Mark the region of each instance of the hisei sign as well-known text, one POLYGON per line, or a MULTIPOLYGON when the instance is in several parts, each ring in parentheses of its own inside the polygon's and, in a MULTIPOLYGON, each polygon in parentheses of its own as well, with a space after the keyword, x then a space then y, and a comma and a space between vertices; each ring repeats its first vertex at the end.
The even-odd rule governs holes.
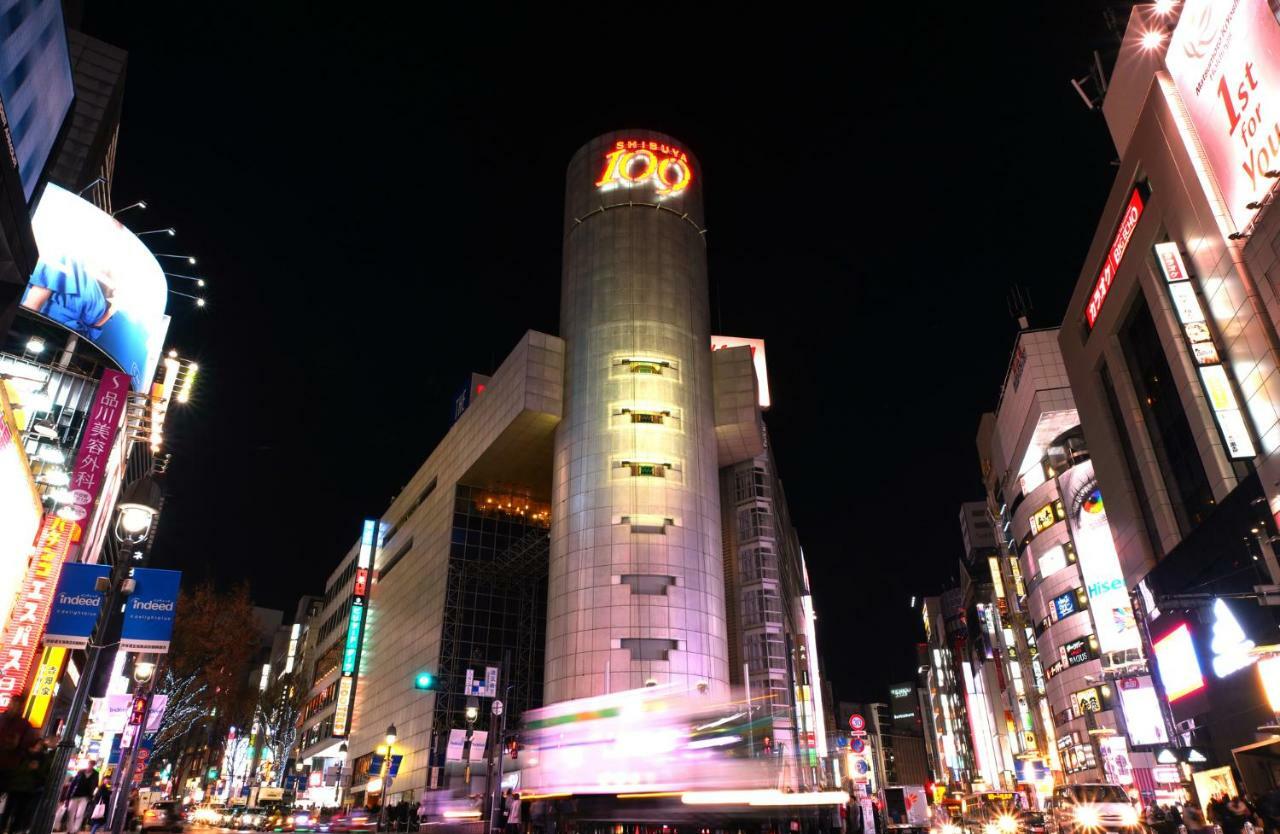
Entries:
POLYGON ((64 566, 56 591, 44 638, 44 645, 80 649, 86 647, 96 624, 103 601, 103 595, 95 589, 95 583, 100 578, 109 576, 111 569, 108 565, 71 563, 64 566))
POLYGON ((167 653, 175 619, 181 572, 144 568, 135 568, 133 574, 136 585, 125 604, 125 615, 120 638, 120 647, 125 650, 167 653))
POLYGON ((59 509, 58 514, 67 519, 78 522, 85 520, 91 512, 99 494, 117 431, 121 423, 131 378, 128 374, 106 369, 101 379, 88 415, 72 473, 69 488, 72 502, 59 509))
POLYGON ((1183 327, 1187 346, 1198 368, 1205 395, 1211 406, 1225 446, 1232 459, 1248 459, 1254 457, 1256 451, 1227 373, 1223 366, 1208 323, 1178 244, 1174 242, 1163 242, 1155 245, 1154 251, 1169 290, 1175 311, 1183 327))
POLYGON ((7 712, 22 692, 43 631, 63 563, 79 528, 74 522, 51 514, 45 516, 24 580, 3 633, 3 639, 0 643, 0 714, 7 712))
POLYGON ((1106 254, 1105 260, 1088 300, 1085 313, 1086 322, 1091 329, 1094 325, 1116 275, 1145 206, 1142 190, 1139 186, 1134 186, 1106 254))
POLYGON ((602 192, 622 187, 653 185, 656 195, 661 199, 679 195, 687 189, 693 178, 692 169, 686 154, 680 148, 663 142, 644 140, 619 140, 605 158, 602 171, 595 184, 602 192))
POLYGON ((1247 232, 1260 206, 1278 180, 1266 176, 1266 172, 1280 167, 1280 25, 1266 0, 1186 0, 1166 54, 1166 65, 1184 103, 1213 178, 1217 181, 1236 231, 1247 232))

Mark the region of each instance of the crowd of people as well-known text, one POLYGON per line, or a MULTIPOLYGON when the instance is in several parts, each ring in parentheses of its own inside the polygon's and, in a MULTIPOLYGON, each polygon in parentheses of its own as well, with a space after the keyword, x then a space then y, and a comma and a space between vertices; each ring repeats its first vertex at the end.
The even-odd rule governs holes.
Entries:
POLYGON ((1248 799, 1240 796, 1230 797, 1225 793, 1219 793, 1210 799, 1204 812, 1196 802, 1180 805, 1147 805, 1143 821, 1146 828, 1155 834, 1192 834, 1209 834, 1216 828, 1225 834, 1280 834, 1280 788, 1275 788, 1266 794, 1248 799))

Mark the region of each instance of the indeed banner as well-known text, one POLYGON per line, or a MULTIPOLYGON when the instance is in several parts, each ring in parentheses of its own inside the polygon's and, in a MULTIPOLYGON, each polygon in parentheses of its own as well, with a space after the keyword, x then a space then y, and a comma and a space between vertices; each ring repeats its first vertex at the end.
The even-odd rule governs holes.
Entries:
POLYGON ((108 565, 69 563, 64 566, 55 595, 44 638, 44 645, 80 649, 85 648, 94 629, 103 601, 103 595, 95 589, 96 579, 110 575, 111 569, 108 565))
POLYGON ((168 651, 174 623, 181 573, 177 571, 138 568, 132 571, 136 586, 126 603, 125 616, 121 633, 120 648, 125 650, 164 653, 168 651))

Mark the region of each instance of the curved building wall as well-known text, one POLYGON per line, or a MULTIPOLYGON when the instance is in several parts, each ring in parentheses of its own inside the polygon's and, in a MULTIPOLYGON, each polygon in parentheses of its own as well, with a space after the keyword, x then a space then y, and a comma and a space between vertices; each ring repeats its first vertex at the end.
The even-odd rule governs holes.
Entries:
POLYGON ((545 695, 547 703, 643 686, 650 681, 727 688, 728 677, 718 477, 712 396, 708 285, 702 223, 701 168, 680 142, 661 134, 636 129, 599 136, 575 153, 568 167, 562 285, 561 334, 566 343, 565 413, 555 436, 545 695))

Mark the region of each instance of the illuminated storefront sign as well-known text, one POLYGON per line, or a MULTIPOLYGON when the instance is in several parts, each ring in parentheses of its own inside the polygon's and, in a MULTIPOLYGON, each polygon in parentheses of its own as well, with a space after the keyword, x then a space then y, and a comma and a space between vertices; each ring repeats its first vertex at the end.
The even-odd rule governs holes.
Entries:
POLYGON ((642 140, 620 140, 615 143, 615 149, 606 155, 602 172, 595 185, 605 191, 621 187, 632 187, 652 183, 659 198, 672 197, 685 191, 693 180, 692 170, 686 154, 680 148, 662 142, 642 140))
POLYGON ((1255 456, 1256 451, 1227 373, 1221 362, 1221 356, 1215 344, 1202 307, 1179 247, 1175 242, 1163 242, 1155 245, 1154 251, 1169 290, 1175 311, 1183 327, 1187 345, 1199 370, 1204 392, 1211 405, 1215 419, 1230 457, 1234 459, 1248 459, 1255 456))
POLYGON ((1103 654, 1139 649, 1141 641, 1128 592, 1112 537, 1103 500, 1097 482, 1092 461, 1086 461, 1068 470, 1059 477, 1059 490, 1068 503, 1067 518, 1074 541, 1082 577, 1092 611, 1099 649, 1103 654))
POLYGON ((0 623, 6 622, 22 581, 26 566, 23 554, 29 553, 41 524, 42 508, 22 446, 21 436, 5 391, 6 382, 0 378, 0 623))
POLYGON ((1056 622, 1087 608, 1087 598, 1083 588, 1077 588, 1058 596, 1052 600, 1050 610, 1056 622))
POLYGON ((1037 563, 1042 579, 1050 576, 1068 565, 1067 556, 1063 546, 1057 545, 1040 555, 1037 563))
POLYGON ((62 669, 62 665, 68 650, 61 646, 44 648, 42 657, 32 681, 31 690, 23 709, 23 715, 32 727, 38 728, 43 726, 48 715, 48 708, 56 692, 62 669))
POLYGON ((1097 687, 1092 687, 1072 694, 1072 702, 1077 714, 1082 715, 1088 712, 1101 712, 1103 708, 1102 697, 1097 687))
POLYGON ((1059 651, 1069 667, 1083 664, 1098 657, 1097 640, 1092 634, 1088 636, 1073 640, 1063 645, 1059 651))
MULTIPOLYGON (((1267 0, 1186 0, 1166 53, 1166 64, 1187 109, 1213 178, 1217 181, 1236 231, 1245 232, 1277 180, 1265 174, 1280 166, 1280 25, 1267 0)), ((1188 148, 1194 158, 1197 149, 1188 148)))
POLYGON ((79 528, 75 523, 51 514, 46 515, 22 586, 5 628, 0 654, 0 714, 7 712, 26 684, 27 676, 44 628, 63 563, 79 528))
POLYGON ((1051 503, 1044 506, 1032 514, 1029 522, 1031 533, 1035 535, 1053 525, 1056 521, 1053 504, 1051 503))
POLYGON ((343 654, 342 675, 353 675, 357 665, 357 656, 360 644, 360 635, 364 617, 364 603, 358 599, 354 599, 351 605, 347 635, 343 654))
POLYGON ((358 555, 357 567, 368 569, 373 566, 373 552, 377 545, 378 521, 369 519, 364 522, 358 555))
POLYGON ((354 590, 354 595, 358 597, 367 597, 369 569, 365 568, 358 568, 356 572, 354 590))
POLYGON ((129 388, 129 375, 109 369, 103 372, 88 415, 69 484, 72 502, 59 509, 59 515, 73 521, 83 521, 92 511, 101 489, 117 431, 120 426, 129 388))
POLYGON ((353 677, 344 675, 339 681, 337 697, 337 705, 334 717, 333 730, 333 736, 345 736, 348 728, 348 721, 350 713, 350 704, 353 692, 353 677))
POLYGON ((1186 623, 1182 623, 1152 643, 1158 670, 1168 702, 1172 703, 1184 697, 1203 690, 1206 685, 1189 627, 1186 623))
POLYGON ((1089 298, 1086 309, 1086 320, 1089 327, 1093 327, 1104 303, 1145 206, 1141 187, 1134 186, 1110 245, 1107 251, 1105 260, 1089 298))

